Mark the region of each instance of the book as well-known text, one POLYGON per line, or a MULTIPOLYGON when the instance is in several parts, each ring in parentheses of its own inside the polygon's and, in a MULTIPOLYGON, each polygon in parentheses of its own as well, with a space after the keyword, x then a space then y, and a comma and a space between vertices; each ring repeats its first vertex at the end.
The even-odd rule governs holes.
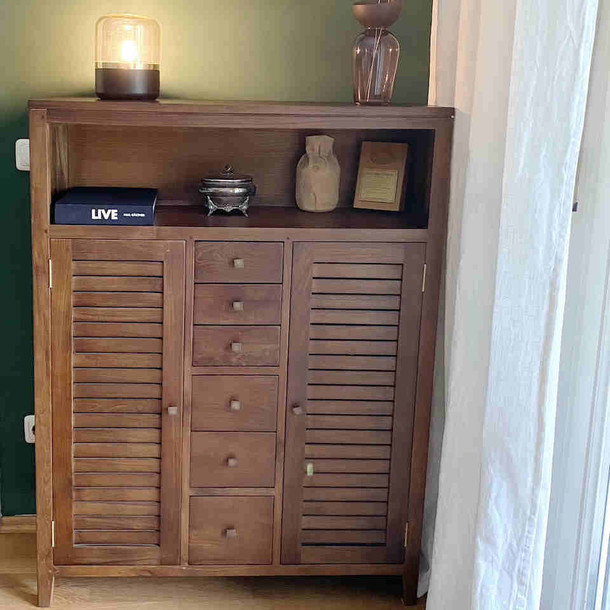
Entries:
POLYGON ((68 190, 55 204, 54 213, 54 224, 83 225, 136 225, 145 226, 154 225, 154 212, 158 193, 157 189, 143 188, 99 187, 76 187, 68 190))

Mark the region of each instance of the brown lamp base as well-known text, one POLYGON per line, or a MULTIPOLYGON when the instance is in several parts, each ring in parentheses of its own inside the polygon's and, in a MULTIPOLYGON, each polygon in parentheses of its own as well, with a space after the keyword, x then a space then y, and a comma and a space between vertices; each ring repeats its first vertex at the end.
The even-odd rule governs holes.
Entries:
POLYGON ((154 100, 158 98, 160 93, 160 71, 152 69, 135 70, 115 68, 95 68, 95 81, 96 95, 103 100, 154 100))

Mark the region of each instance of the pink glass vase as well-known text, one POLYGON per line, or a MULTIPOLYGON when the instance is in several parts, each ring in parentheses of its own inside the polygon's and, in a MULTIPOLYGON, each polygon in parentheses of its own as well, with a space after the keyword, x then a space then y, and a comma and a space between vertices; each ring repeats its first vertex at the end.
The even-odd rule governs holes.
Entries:
POLYGON ((397 20, 402 8, 402 0, 396 0, 376 1, 369 0, 364 2, 358 2, 353 5, 353 11, 355 16, 367 29, 356 38, 353 51, 353 72, 354 100, 356 104, 366 104, 379 105, 390 104, 392 98, 400 55, 400 44, 397 39, 387 28, 397 20))

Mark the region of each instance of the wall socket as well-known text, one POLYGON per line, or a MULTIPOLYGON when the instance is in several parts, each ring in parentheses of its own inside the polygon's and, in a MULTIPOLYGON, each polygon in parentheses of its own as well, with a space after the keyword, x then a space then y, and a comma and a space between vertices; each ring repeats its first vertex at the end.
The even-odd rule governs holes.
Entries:
POLYGON ((23 171, 30 171, 30 154, 29 139, 18 139, 15 144, 15 148, 16 166, 18 170, 23 171))
POLYGON ((25 439, 26 443, 31 443, 29 444, 35 443, 35 415, 29 415, 24 418, 24 431, 25 439))

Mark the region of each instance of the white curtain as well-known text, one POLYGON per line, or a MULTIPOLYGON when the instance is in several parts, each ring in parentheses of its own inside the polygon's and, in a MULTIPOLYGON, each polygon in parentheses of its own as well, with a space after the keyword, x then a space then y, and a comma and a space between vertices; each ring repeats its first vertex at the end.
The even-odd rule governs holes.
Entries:
POLYGON ((446 287, 445 374, 446 409, 428 610, 510 609, 533 610, 539 607, 550 484, 567 249, 574 183, 583 122, 598 0, 437 0, 433 33, 431 103, 456 107, 446 287))

